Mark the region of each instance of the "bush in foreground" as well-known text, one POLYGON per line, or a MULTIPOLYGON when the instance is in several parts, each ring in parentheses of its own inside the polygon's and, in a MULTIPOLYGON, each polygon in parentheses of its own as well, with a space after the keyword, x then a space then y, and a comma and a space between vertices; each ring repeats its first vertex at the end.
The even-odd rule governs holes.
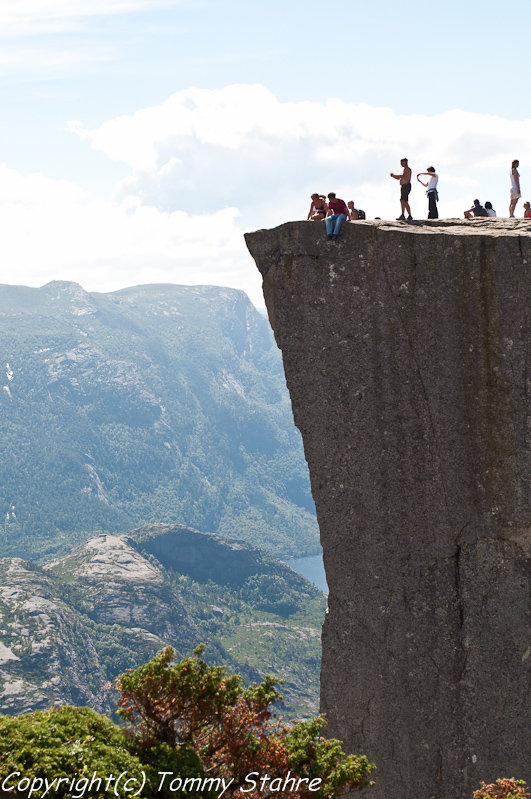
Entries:
MULTIPOLYGON (((131 750, 120 728, 107 718, 98 714, 89 708, 64 706, 16 717, 0 716, 0 777, 5 796, 29 795, 39 797, 45 795, 52 797, 105 795, 105 781, 124 772, 127 776, 140 779, 145 767, 131 750), (98 785, 97 778, 102 778, 98 785)), ((141 797, 150 796, 154 780, 150 779, 141 797)), ((109 781, 109 793, 113 791, 114 785, 109 781)))
POLYGON ((0 716, 0 777, 11 794, 79 799, 108 795, 146 799, 157 796, 166 799, 208 799, 222 795, 227 799, 264 799, 290 795, 305 799, 331 799, 369 787, 373 767, 364 756, 345 755, 339 741, 321 736, 327 725, 324 716, 285 727, 272 711, 273 704, 281 699, 275 679, 267 676, 261 684, 245 687, 241 676, 227 675, 225 667, 209 667, 202 658, 202 646, 179 663, 173 664, 174 651, 170 646, 145 665, 124 674, 118 680, 120 715, 128 724, 124 729, 87 708, 62 707, 17 717, 0 716))
POLYGON ((332 799, 347 791, 358 791, 371 786, 370 775, 374 768, 364 756, 346 756, 339 741, 322 737, 321 733, 328 724, 323 716, 288 727, 277 720, 271 708, 281 697, 276 688, 277 680, 267 676, 262 683, 244 688, 243 679, 237 675, 228 676, 224 667, 209 667, 201 657, 203 648, 199 647, 192 656, 172 666, 173 649, 168 647, 147 664, 120 677, 117 684, 121 694, 119 714, 132 725, 126 730, 146 760, 160 759, 160 746, 176 753, 185 750, 192 751, 200 758, 203 772, 230 785, 223 796, 256 799, 293 792, 301 798, 332 799))
POLYGON ((474 799, 531 799, 531 795, 526 791, 526 782, 512 778, 507 778, 503 779, 497 779, 496 782, 488 785, 481 781, 481 788, 473 793, 474 799))

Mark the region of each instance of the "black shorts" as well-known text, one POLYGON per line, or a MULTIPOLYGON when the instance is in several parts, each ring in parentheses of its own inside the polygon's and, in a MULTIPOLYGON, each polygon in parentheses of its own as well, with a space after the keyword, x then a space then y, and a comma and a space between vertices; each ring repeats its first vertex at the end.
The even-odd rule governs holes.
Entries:
POLYGON ((400 199, 403 201, 407 202, 411 189, 411 183, 401 184, 401 192, 400 199))

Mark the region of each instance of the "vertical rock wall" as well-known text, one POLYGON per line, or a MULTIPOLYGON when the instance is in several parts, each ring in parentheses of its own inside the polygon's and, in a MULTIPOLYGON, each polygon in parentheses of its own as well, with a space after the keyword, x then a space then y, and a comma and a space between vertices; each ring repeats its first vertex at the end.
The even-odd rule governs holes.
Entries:
POLYGON ((296 423, 302 433, 321 533, 329 590, 329 610, 323 630, 321 703, 331 722, 331 733, 378 764, 374 799, 470 799, 480 780, 514 776, 531 781, 531 423, 530 402, 531 226, 521 220, 476 221, 469 223, 442 221, 409 225, 371 222, 345 225, 338 243, 326 242, 323 224, 299 222, 246 235, 247 244, 264 278, 264 297, 284 362, 296 423))

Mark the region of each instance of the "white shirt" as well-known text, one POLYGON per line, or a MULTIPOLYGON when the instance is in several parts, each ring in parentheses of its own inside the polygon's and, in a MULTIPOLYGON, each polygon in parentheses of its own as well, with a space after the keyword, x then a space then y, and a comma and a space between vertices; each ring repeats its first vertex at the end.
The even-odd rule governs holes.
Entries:
POLYGON ((427 191, 433 190, 437 188, 438 182, 438 177, 436 174, 432 174, 432 175, 429 182, 427 187, 427 191))
POLYGON ((487 211, 487 216, 490 217, 496 217, 496 213, 494 209, 486 209, 487 211))

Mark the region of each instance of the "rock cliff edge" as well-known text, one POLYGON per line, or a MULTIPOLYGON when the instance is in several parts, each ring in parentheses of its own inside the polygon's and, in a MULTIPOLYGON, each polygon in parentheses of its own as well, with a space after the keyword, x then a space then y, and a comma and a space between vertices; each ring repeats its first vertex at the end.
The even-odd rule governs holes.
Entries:
POLYGON ((374 799, 469 799, 481 780, 514 776, 531 782, 531 342, 531 224, 520 220, 437 221, 426 223, 361 222, 345 225, 338 243, 326 242, 322 223, 295 222, 246 235, 247 244, 263 277, 267 309, 283 359, 296 423, 302 433, 318 515, 329 590, 329 609, 323 630, 321 704, 331 723, 331 734, 342 739, 350 750, 364 752, 378 767, 374 799))

